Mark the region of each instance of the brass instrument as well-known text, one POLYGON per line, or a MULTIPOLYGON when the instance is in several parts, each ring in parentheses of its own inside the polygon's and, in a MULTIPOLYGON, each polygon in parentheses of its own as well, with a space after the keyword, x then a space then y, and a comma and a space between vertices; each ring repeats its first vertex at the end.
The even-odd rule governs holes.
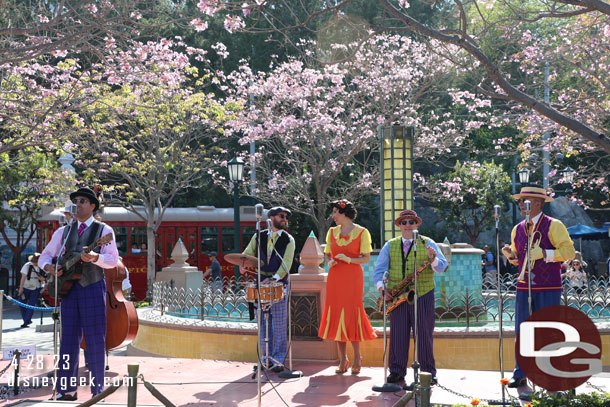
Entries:
POLYGON ((528 236, 528 252, 527 250, 525 261, 523 262, 521 271, 517 279, 520 280, 525 280, 525 273, 529 270, 533 270, 534 266, 535 260, 531 260, 531 255, 532 251, 539 248, 542 237, 540 232, 536 232, 532 233, 528 236), (536 241, 535 238, 536 234, 538 234, 538 238, 536 241), (529 263, 529 269, 528 268, 528 261, 529 263))
MULTIPOLYGON (((406 301, 410 304, 414 304, 415 290, 410 288, 413 284, 415 277, 415 272, 407 276, 397 285, 389 289, 389 292, 392 297, 389 303, 386 303, 386 314, 389 314, 400 305, 406 301)), ((377 302, 377 309, 379 312, 383 312, 383 295, 380 295, 377 302)), ((422 273, 424 269, 432 263, 433 259, 425 262, 417 271, 418 276, 422 273)))

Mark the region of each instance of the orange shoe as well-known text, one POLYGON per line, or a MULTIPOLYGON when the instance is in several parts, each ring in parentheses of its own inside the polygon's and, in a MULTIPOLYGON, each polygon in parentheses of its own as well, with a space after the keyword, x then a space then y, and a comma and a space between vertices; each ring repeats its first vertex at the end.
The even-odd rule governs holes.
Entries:
POLYGON ((346 373, 350 366, 350 364, 349 360, 346 359, 344 365, 341 361, 339 366, 335 371, 336 374, 341 374, 346 373))
POLYGON ((356 375, 360 373, 361 369, 361 365, 362 361, 361 358, 358 364, 359 365, 354 364, 351 369, 351 373, 352 375, 356 375))

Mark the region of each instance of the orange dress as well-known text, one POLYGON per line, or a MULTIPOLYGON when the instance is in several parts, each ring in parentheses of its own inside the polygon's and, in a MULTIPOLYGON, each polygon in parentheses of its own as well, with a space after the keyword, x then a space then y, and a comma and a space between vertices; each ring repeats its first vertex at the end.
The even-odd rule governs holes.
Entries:
MULTIPOLYGON (((326 299, 319 329, 318 336, 324 339, 345 342, 345 341, 358 342, 376 338, 376 335, 365 312, 363 304, 363 271, 361 265, 339 261, 328 271, 326 299)), ((351 258, 359 257, 363 253, 368 253, 372 251, 370 234, 367 229, 355 224, 354 230, 347 236, 341 236, 339 226, 330 229, 327 235, 327 245, 325 251, 332 259, 340 252, 351 258)))

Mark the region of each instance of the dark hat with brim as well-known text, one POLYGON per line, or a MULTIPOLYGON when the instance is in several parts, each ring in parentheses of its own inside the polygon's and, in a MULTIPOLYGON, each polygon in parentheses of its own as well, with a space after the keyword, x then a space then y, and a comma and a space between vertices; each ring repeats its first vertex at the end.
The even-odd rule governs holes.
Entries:
POLYGON ((213 251, 211 252, 209 252, 208 255, 210 257, 217 257, 217 252, 213 251))
POLYGON ((288 209, 284 207, 280 206, 278 206, 271 208, 268 212, 268 216, 275 216, 280 213, 283 212, 285 212, 288 218, 289 217, 291 216, 291 211, 288 209))
POLYGON ((97 211, 99 209, 100 203, 96 195, 92 189, 86 187, 82 187, 77 190, 77 191, 70 194, 70 200, 73 200, 75 197, 80 196, 88 198, 90 202, 95 204, 95 209, 93 209, 97 211))

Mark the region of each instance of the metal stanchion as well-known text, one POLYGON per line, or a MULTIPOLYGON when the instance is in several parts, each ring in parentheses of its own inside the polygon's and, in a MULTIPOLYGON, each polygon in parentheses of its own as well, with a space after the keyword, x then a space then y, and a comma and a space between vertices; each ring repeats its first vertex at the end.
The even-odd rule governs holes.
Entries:
POLYGON ((127 407, 136 407, 137 399, 137 380, 139 368, 139 364, 128 364, 128 375, 131 379, 129 383, 128 390, 128 394, 127 407))

